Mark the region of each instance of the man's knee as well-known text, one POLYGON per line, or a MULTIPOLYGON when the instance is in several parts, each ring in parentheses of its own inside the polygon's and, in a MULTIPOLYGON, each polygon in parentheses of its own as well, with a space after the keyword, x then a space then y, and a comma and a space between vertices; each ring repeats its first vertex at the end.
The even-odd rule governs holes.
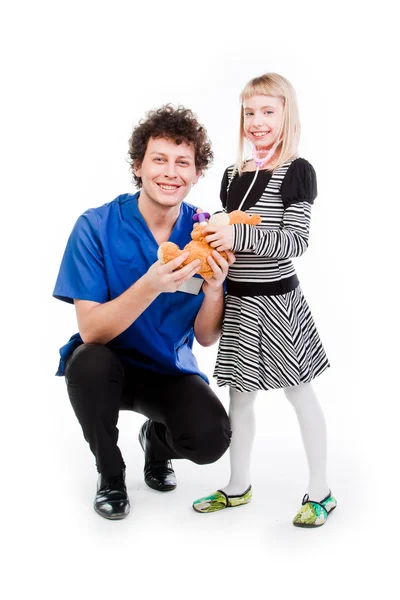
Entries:
POLYGON ((120 378, 123 374, 121 365, 114 352, 105 346, 97 344, 81 344, 74 352, 67 363, 65 376, 68 382, 75 382, 88 383, 93 381, 97 382, 107 380, 111 378, 120 378))
POLYGON ((231 431, 228 418, 218 424, 213 423, 206 427, 198 428, 194 432, 189 432, 183 435, 176 441, 180 448, 183 457, 187 458, 197 464, 209 464, 215 462, 225 453, 229 446, 231 437, 231 431))

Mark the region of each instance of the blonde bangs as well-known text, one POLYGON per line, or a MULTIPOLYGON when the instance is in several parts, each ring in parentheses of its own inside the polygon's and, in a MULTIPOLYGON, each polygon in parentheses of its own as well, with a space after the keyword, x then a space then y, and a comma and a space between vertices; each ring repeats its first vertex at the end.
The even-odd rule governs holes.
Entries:
POLYGON ((246 100, 256 95, 278 96, 276 88, 273 86, 271 81, 264 79, 265 75, 264 77, 258 77, 254 79, 247 83, 245 87, 240 94, 240 98, 242 105, 245 99, 246 100))
POLYGON ((282 142, 278 147, 278 154, 270 164, 268 170, 274 170, 290 160, 293 160, 297 155, 300 136, 300 125, 296 94, 294 88, 286 78, 275 73, 267 73, 267 74, 254 78, 247 83, 240 95, 241 108, 240 109, 240 126, 239 143, 236 167, 240 175, 243 171, 245 160, 246 162, 245 149, 244 122, 243 105, 244 101, 256 95, 263 95, 267 96, 278 97, 282 100, 284 105, 281 129, 278 136, 282 136, 282 142))

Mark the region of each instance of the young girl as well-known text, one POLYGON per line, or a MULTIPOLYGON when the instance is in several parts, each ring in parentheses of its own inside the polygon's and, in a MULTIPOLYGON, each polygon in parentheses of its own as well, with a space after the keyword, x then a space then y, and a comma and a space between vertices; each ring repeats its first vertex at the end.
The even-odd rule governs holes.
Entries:
POLYGON ((245 504, 251 500, 250 459, 255 430, 254 405, 257 391, 281 388, 297 414, 309 467, 309 485, 301 506, 293 521, 295 526, 314 527, 322 525, 336 505, 327 482, 326 471, 326 428, 324 416, 310 382, 330 366, 290 258, 302 255, 308 244, 311 207, 317 195, 316 174, 310 163, 297 156, 300 128, 295 92, 290 83, 280 75, 269 73, 248 82, 241 95, 240 140, 237 165, 227 168, 222 180, 221 199, 224 208, 228 213, 239 208, 251 214, 261 214, 262 224, 256 227, 248 225, 208 225, 208 242, 219 251, 230 249, 236 253, 236 262, 229 268, 225 316, 214 375, 219 386, 229 385, 232 438, 230 449, 231 475, 228 485, 208 496, 195 501, 192 507, 198 512, 206 513, 245 504), (245 137, 253 146, 253 159, 243 162, 245 137))

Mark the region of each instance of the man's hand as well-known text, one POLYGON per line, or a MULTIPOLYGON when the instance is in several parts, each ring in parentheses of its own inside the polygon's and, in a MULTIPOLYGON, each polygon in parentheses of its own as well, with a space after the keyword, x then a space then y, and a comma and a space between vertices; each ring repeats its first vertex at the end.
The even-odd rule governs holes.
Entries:
POLYGON ((181 269, 177 269, 185 260, 189 256, 189 252, 185 252, 185 253, 165 264, 163 264, 158 260, 150 267, 142 279, 146 281, 147 285, 157 293, 166 292, 176 292, 182 283, 188 280, 196 274, 200 267, 200 260, 194 260, 181 269))
POLYGON ((207 260, 213 271, 213 277, 203 282, 203 292, 207 295, 210 291, 211 293, 222 287, 224 281, 228 273, 229 266, 235 262, 236 258, 234 254, 228 250, 226 253, 229 260, 225 260, 215 249, 207 260))
POLYGON ((210 244, 210 246, 214 248, 219 252, 224 251, 231 250, 233 245, 233 226, 229 225, 219 226, 207 225, 205 229, 205 233, 210 234, 205 237, 205 241, 210 244))

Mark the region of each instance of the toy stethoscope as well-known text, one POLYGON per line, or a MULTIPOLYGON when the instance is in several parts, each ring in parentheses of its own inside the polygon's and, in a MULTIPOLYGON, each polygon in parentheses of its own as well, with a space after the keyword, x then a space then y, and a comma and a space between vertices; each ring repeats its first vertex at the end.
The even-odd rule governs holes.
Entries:
POLYGON ((279 139, 267 153, 263 158, 259 155, 266 152, 266 150, 258 150, 254 145, 252 153, 253 159, 256 165, 256 169, 254 177, 247 191, 238 208, 240 210, 249 194, 256 180, 261 167, 265 165, 273 156, 279 143, 279 139))
MULTIPOLYGON (((279 139, 268 152, 265 150, 258 150, 254 145, 252 152, 253 159, 256 165, 256 169, 254 177, 247 191, 238 208, 240 210, 249 194, 255 182, 261 167, 265 165, 271 158, 273 156, 280 141, 279 139), (260 154, 266 153, 265 157, 261 157, 260 154)), ((207 221, 210 217, 210 213, 198 213, 192 217, 194 221, 198 222, 203 225, 207 225, 207 221)))

